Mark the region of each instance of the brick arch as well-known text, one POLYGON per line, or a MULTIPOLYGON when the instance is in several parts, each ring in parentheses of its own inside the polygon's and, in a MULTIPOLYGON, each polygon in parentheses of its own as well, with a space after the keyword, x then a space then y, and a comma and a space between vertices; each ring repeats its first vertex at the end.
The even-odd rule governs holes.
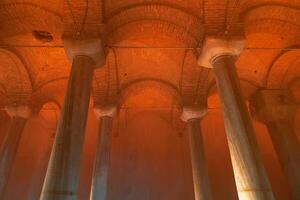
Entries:
POLYGON ((7 98, 8 99, 4 102, 8 104, 11 103, 21 103, 19 104, 27 103, 31 100, 32 86, 29 75, 27 69, 24 64, 17 55, 10 51, 6 49, 0 48, 0 59, 2 62, 0 66, 0 81, 1 85, 2 93, 4 93, 7 98))
POLYGON ((247 12, 252 9, 256 9, 255 8, 260 6, 275 5, 284 6, 292 8, 300 8, 300 2, 288 0, 242 0, 240 4, 241 4, 241 9, 243 12, 247 12))
MULTIPOLYGON (((153 100, 158 100, 154 103, 157 105, 169 105, 175 105, 178 109, 181 107, 181 103, 182 99, 178 92, 179 91, 170 84, 166 82, 158 80, 151 80, 147 79, 145 80, 138 80, 130 83, 122 87, 121 90, 118 100, 118 105, 121 106, 129 102, 135 101, 134 97, 135 98, 138 98, 142 96, 148 92, 150 92, 146 94, 157 94, 157 96, 153 96, 153 100), (157 99, 156 97, 161 97, 161 99, 157 99), (160 100, 163 101, 165 102, 160 102, 160 100)), ((142 106, 147 106, 148 102, 141 102, 142 106)), ((147 96, 147 97, 152 98, 151 96, 147 96)), ((150 105, 151 103, 151 98, 150 100, 150 105)))
POLYGON ((266 81, 266 87, 270 89, 288 89, 290 86, 295 80, 300 78, 300 71, 299 67, 300 63, 300 51, 298 50, 289 50, 291 51, 284 52, 275 60, 269 70, 266 81))
MULTIPOLYGON (((154 0, 150 1, 138 0, 136 1, 130 1, 122 2, 121 4, 113 6, 109 6, 105 7, 106 9, 106 13, 105 17, 108 18, 113 17, 111 16, 115 15, 124 10, 135 7, 151 5, 158 5, 165 6, 180 10, 184 12, 192 15, 196 17, 202 17, 203 12, 196 9, 200 7, 193 4, 196 2, 191 2, 191 0, 187 0, 186 2, 182 2, 181 0, 154 0), (191 7, 195 8, 191 11, 191 7)), ((204 5, 200 3, 197 5, 199 5, 203 6, 204 5)), ((109 2, 104 2, 107 3, 109 2)))
POLYGON ((255 68, 250 66, 250 61, 248 64, 247 59, 243 59, 242 66, 247 66, 248 71, 243 71, 247 78, 247 76, 251 75, 253 80, 258 83, 260 87, 269 87, 268 79, 270 71, 278 57, 280 57, 282 53, 282 49, 294 46, 299 43, 300 25, 299 21, 300 19, 300 10, 288 5, 288 1, 264 0, 260 1, 252 0, 254 1, 242 1, 242 16, 245 24, 246 46, 248 49, 246 54, 253 56, 252 60, 253 64, 256 64, 255 68), (255 58, 257 62, 253 62, 255 58))
POLYGON ((33 0, 29 1, 19 2, 4 3, 0 3, 0 16, 1 20, 0 25, 3 31, 0 32, 0 36, 4 37, 17 35, 26 33, 30 33, 35 30, 42 31, 48 31, 52 34, 57 36, 61 36, 62 32, 62 15, 58 12, 59 6, 58 7, 60 1, 63 5, 62 1, 57 0, 57 2, 47 3, 47 8, 45 5, 46 3, 41 4, 33 0))
POLYGON ((266 5, 257 7, 244 13, 243 17, 245 24, 245 33, 247 40, 247 45, 251 47, 258 47, 281 48, 290 46, 294 45, 299 41, 300 25, 299 21, 300 19, 300 10, 284 6, 276 5, 266 5))
POLYGON ((98 104, 104 104, 115 101, 123 88, 132 83, 144 80, 153 80, 167 83, 177 89, 180 76, 180 65, 182 61, 181 53, 183 53, 183 50, 169 51, 150 49, 145 51, 141 51, 138 49, 133 49, 129 51, 122 49, 111 49, 108 54, 106 66, 96 70, 94 80, 94 91, 93 89, 94 101, 98 104), (131 61, 135 59, 135 63, 131 61))
POLYGON ((120 84, 119 71, 119 66, 117 58, 117 54, 115 49, 109 49, 108 52, 106 59, 106 65, 96 70, 94 75, 93 82, 93 89, 92 93, 94 102, 99 105, 108 104, 116 101, 117 95, 119 91, 120 84))
POLYGON ((112 45, 126 39, 138 40, 149 37, 153 37, 158 39, 163 37, 173 38, 172 42, 180 41, 183 45, 197 46, 200 41, 202 40, 204 32, 203 26, 200 19, 181 10, 170 6, 155 4, 145 4, 135 6, 124 9, 118 12, 110 18, 108 19, 107 28, 108 43, 112 45))
MULTIPOLYGON (((209 85, 215 80, 212 72, 210 69, 198 67, 197 58, 193 50, 176 50, 177 54, 176 55, 171 52, 159 51, 155 50, 147 52, 151 54, 150 59, 142 64, 132 64, 130 60, 134 59, 135 63, 139 63, 144 57, 140 56, 140 52, 134 54, 137 58, 131 57, 131 53, 123 55, 119 53, 125 52, 127 48, 123 49, 119 49, 111 48, 108 53, 106 64, 105 66, 95 71, 93 86, 93 95, 95 103, 101 105, 116 101, 121 88, 122 88, 129 83, 147 79, 150 80, 157 80, 166 82, 176 88, 182 99, 183 105, 200 104, 206 103, 206 99, 209 85), (142 70, 145 63, 152 63, 150 62, 158 60, 158 65, 149 65, 149 67, 147 73, 142 70), (154 74, 151 70, 154 69, 154 74), (177 56, 175 60, 174 56, 177 56)), ((140 43, 134 43, 138 45, 140 43)))
POLYGON ((34 88, 32 92, 32 102, 35 106, 39 107, 50 101, 51 102, 56 102, 58 105, 63 102, 65 94, 65 92, 64 88, 67 87, 69 76, 64 76, 60 77, 54 78, 48 81, 46 81, 34 88))
POLYGON ((61 106, 58 102, 54 101, 46 101, 42 106, 39 112, 39 116, 43 122, 43 126, 47 129, 49 130, 49 129, 53 132, 55 132, 57 123, 58 123, 59 115, 61 107, 61 106))
POLYGON ((187 50, 185 54, 181 68, 181 79, 179 83, 179 90, 183 98, 183 104, 186 105, 206 104, 206 102, 210 86, 215 80, 212 70, 207 68, 201 67, 198 64, 197 54, 196 54, 195 50, 187 50))

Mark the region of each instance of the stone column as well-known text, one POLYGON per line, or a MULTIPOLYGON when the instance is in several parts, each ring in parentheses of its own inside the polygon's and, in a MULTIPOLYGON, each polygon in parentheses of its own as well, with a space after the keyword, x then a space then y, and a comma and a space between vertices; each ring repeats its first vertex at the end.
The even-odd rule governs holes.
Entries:
POLYGON ((25 126, 27 120, 31 115, 31 109, 27 106, 19 106, 17 107, 6 107, 7 112, 11 118, 11 123, 7 133, 6 134, 3 143, 1 144, 0 153, 0 199, 2 199, 4 195, 6 186, 10 173, 11 170, 13 166, 14 159, 16 155, 23 130, 25 126))
POLYGON ((183 121, 187 122, 189 135, 190 146, 191 158, 194 189, 195 200, 213 200, 212 196, 211 187, 209 179, 206 161, 204 151, 204 147, 201 130, 200 126, 200 122, 203 116, 206 114, 207 110, 206 108, 201 109, 197 108, 189 107, 184 107, 183 112, 181 118, 183 121))
POLYGON ((263 166, 254 132, 253 126, 245 103, 241 92, 240 85, 234 62, 234 56, 238 56, 243 47, 243 42, 240 40, 227 40, 215 38, 207 38, 204 45, 203 50, 198 62, 200 66, 208 67, 213 69, 215 73, 217 85, 222 104, 224 118, 226 131, 234 173, 239 199, 264 200, 275 199, 272 191, 265 171, 263 166))
POLYGON ((112 131, 113 119, 115 115, 117 110, 115 106, 108 106, 100 108, 95 108, 94 110, 96 115, 99 120, 99 125, 100 127, 98 136, 98 140, 96 157, 94 167, 92 183, 90 200, 107 200, 108 182, 109 163, 110 159, 110 153, 112 138, 112 131))
POLYGON ((300 199, 300 145, 296 135, 294 132, 294 119, 298 106, 296 101, 288 90, 261 90, 256 93, 253 98, 251 102, 251 110, 254 117, 259 121, 263 123, 267 126, 272 142, 284 172, 288 179, 291 186, 292 190, 293 199, 300 199))
POLYGON ((49 163, 40 200, 77 200, 77 190, 79 179, 81 157, 84 139, 85 129, 90 98, 90 94, 94 68, 100 66, 105 62, 101 41, 95 39, 93 40, 64 40, 66 53, 72 63, 72 67, 63 107, 61 112, 61 116, 58 125, 55 139, 49 163))

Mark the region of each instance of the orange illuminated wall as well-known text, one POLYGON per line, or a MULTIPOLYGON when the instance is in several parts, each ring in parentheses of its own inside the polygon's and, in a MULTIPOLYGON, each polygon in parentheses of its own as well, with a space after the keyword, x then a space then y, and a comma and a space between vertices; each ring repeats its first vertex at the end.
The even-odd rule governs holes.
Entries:
MULTIPOLYGON (((109 199, 156 199, 193 200, 193 190, 191 168, 189 154, 187 131, 184 124, 176 119, 177 113, 171 114, 171 109, 161 110, 130 108, 132 109, 122 109, 114 123, 113 139, 111 157, 111 165, 109 179, 109 199)), ((36 116, 28 121, 21 140, 20 146, 8 185, 7 194, 4 200, 29 200, 38 199, 54 135, 53 129, 49 127, 49 123, 41 116, 36 116)), ((230 200, 235 198, 235 186, 223 122, 222 115, 219 109, 211 109, 202 121, 202 127, 210 179, 215 199, 226 199, 230 200)), ((262 151, 264 162, 275 194, 278 199, 289 199, 289 189, 287 181, 283 175, 266 129, 263 125, 255 122, 259 144, 262 151)), ((90 109, 83 155, 79 194, 79 200, 88 200, 97 139, 98 123, 90 109)), ((1 127, 3 134, 5 127, 1 127)))

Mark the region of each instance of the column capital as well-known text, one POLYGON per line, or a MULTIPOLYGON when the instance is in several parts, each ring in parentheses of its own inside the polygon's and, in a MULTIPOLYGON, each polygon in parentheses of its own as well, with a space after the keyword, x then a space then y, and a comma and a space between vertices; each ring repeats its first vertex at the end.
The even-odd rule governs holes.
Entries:
POLYGON ((259 121, 265 123, 274 122, 293 121, 298 105, 295 99, 289 90, 259 90, 253 97, 250 102, 250 109, 253 116, 259 121))
POLYGON ((240 38, 232 39, 228 40, 228 39, 219 38, 215 37, 207 37, 205 40, 200 57, 198 59, 198 65, 204 67, 209 68, 213 68, 214 60, 219 57, 222 56, 229 55, 236 56, 240 54, 244 47, 244 40, 240 38))
POLYGON ((20 105, 22 106, 6 106, 5 109, 7 113, 10 117, 22 117, 20 118, 28 119, 32 114, 32 110, 29 106, 25 105, 20 105))
POLYGON ((187 122, 190 120, 195 119, 200 119, 205 116, 205 115, 207 112, 207 107, 203 107, 189 106, 184 106, 183 109, 182 113, 181 118, 182 121, 187 122))
POLYGON ((63 38, 65 52, 68 58, 70 63, 72 63, 73 59, 77 56, 86 56, 90 58, 94 61, 95 65, 95 67, 100 67, 104 65, 105 63, 105 55, 103 47, 102 40, 97 38, 81 38, 77 39, 69 38, 63 38))
POLYGON ((117 111, 117 106, 115 105, 107 105, 105 106, 100 106, 102 107, 98 106, 94 107, 94 112, 97 118, 100 119, 102 117, 112 117, 112 118, 116 115, 117 111))

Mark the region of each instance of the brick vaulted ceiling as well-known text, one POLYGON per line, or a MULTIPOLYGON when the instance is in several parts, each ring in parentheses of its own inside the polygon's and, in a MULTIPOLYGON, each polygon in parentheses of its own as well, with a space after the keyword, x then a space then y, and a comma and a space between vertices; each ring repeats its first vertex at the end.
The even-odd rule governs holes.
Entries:
POLYGON ((52 101, 61 104, 64 94, 70 66, 65 55, 61 38, 65 36, 83 35, 89 37, 101 37, 105 43, 107 54, 107 61, 105 66, 96 70, 93 85, 93 100, 98 104, 105 104, 121 100, 135 94, 135 90, 146 91, 156 88, 174 100, 178 105, 187 104, 204 104, 209 96, 209 103, 213 104, 215 92, 214 76, 211 70, 197 66, 197 57, 200 53, 203 40, 206 35, 233 36, 243 36, 246 40, 246 47, 237 60, 237 67, 246 99, 258 88, 291 88, 300 101, 300 80, 299 40, 300 32, 300 0, 290 0, 50 0, 46 1, 36 0, 1 0, 0 5, 0 103, 2 107, 8 104, 21 104, 28 103, 40 106, 47 102, 52 101))

